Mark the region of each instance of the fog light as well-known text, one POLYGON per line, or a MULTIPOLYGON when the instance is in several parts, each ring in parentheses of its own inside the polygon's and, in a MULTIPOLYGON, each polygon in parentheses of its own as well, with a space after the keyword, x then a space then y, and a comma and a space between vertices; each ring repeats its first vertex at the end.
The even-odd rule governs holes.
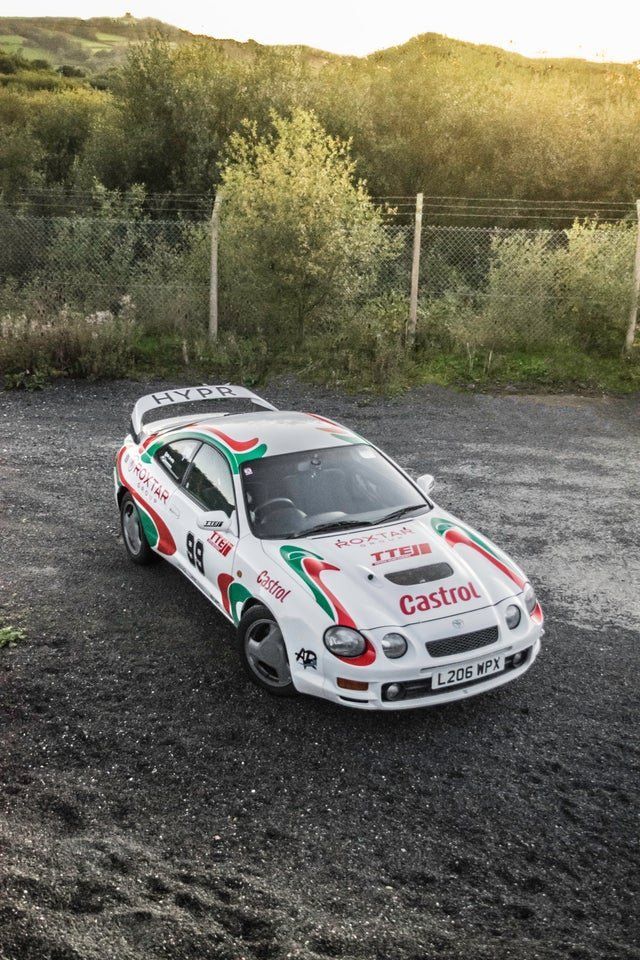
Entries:
POLYGON ((517 667, 523 663, 526 657, 526 651, 520 651, 512 656, 512 663, 513 667, 517 667))
POLYGON ((395 683, 391 683, 386 689, 386 698, 389 700, 393 700, 397 699, 401 696, 403 692, 403 688, 401 684, 395 683))
POLYGON ((343 689, 363 691, 368 690, 368 682, 353 680, 339 677, 337 680, 337 686, 343 689))

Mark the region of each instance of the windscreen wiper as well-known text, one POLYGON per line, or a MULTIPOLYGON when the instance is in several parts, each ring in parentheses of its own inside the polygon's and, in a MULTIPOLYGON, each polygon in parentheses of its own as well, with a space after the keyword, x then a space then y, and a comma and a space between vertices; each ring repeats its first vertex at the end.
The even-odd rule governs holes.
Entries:
POLYGON ((429 509, 429 505, 426 503, 402 507, 383 517, 374 522, 378 524, 396 520, 401 518, 407 514, 416 510, 425 510, 429 509))
POLYGON ((328 521, 298 532, 296 536, 304 536, 325 531, 330 531, 369 526, 379 521, 357 520, 338 520, 333 522, 328 521))

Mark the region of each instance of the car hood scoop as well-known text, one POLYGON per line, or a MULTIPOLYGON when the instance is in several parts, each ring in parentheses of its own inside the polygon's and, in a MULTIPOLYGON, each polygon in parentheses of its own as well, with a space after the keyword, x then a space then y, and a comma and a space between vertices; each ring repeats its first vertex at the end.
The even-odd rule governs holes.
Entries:
POLYGON ((450 564, 445 562, 440 562, 396 571, 385 574, 385 578, 392 583, 400 585, 413 585, 431 582, 441 580, 453 575, 454 571, 450 564))

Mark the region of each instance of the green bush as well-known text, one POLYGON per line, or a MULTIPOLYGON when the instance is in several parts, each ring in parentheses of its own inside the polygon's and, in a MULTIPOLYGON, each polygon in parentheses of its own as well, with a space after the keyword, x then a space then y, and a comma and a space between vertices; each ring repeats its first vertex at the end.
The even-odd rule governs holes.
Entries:
POLYGON ((567 246, 554 255, 557 279, 556 286, 556 314, 558 326, 571 332, 575 344, 587 352, 593 351, 603 354, 615 354, 620 352, 624 341, 632 293, 632 271, 636 225, 623 226, 610 224, 576 223, 566 232, 567 246))
POLYGON ((266 334, 272 344, 300 344, 315 321, 337 305, 356 304, 374 291, 380 267, 393 258, 393 245, 385 234, 380 213, 372 204, 361 181, 355 180, 355 166, 349 155, 349 145, 327 135, 313 114, 296 109, 289 120, 273 115, 273 134, 260 140, 255 126, 249 126, 244 134, 231 137, 230 158, 223 172, 223 211, 221 231, 223 302, 227 325, 238 330, 266 334))
POLYGON ((549 239, 545 231, 532 236, 525 233, 498 235, 492 239, 488 274, 479 323, 475 332, 476 346, 491 349, 513 349, 544 345, 553 341, 558 332, 554 314, 555 272, 554 253, 549 247, 549 239))
POLYGON ((50 317, 22 314, 6 314, 0 318, 0 374, 10 378, 5 385, 28 386, 42 376, 55 375, 82 377, 117 377, 125 375, 131 370, 135 354, 135 325, 130 305, 125 300, 117 317, 107 310, 84 316, 65 309, 50 317))
POLYGON ((307 340, 297 359, 299 367, 315 378, 337 384, 345 384, 366 389, 372 387, 387 391, 396 389, 406 376, 408 364, 404 343, 404 335, 407 313, 406 298, 392 293, 357 305, 347 305, 333 316, 324 318, 307 340))

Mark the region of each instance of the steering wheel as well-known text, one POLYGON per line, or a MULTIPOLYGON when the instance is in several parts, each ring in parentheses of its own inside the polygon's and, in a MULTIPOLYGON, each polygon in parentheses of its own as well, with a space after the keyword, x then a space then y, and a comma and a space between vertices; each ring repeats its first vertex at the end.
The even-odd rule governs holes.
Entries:
POLYGON ((263 513, 269 508, 277 507, 279 509, 283 509, 287 508, 296 509, 292 500, 284 497, 276 497, 268 500, 259 505, 256 509, 254 515, 256 523, 261 523, 264 518, 263 513))

